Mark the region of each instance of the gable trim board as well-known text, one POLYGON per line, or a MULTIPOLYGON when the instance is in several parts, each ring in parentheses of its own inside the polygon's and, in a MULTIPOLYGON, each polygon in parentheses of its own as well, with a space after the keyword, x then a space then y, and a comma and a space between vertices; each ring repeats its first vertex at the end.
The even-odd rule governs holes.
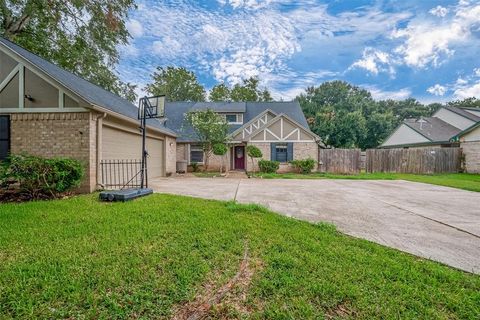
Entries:
POLYGON ((250 134, 250 138, 249 141, 262 142, 304 142, 320 142, 321 144, 321 139, 315 134, 284 114, 280 114, 267 123, 250 134), (280 120, 280 134, 274 133, 270 128, 280 120), (290 122, 293 128, 290 132, 285 132, 284 125, 285 121, 290 122), (309 136, 313 139, 309 140, 301 139, 302 130, 307 136, 309 136), (260 135, 263 131, 263 140, 256 140, 255 138, 260 135), (289 139, 294 137, 295 135, 297 139, 289 139), (271 137, 276 139, 269 138, 271 137))
MULTIPOLYGON (((266 109, 255 117, 234 131, 229 136, 234 137, 239 134, 242 133, 242 138, 245 139, 245 132, 246 130, 249 135, 251 135, 253 131, 253 127, 255 127, 255 123, 258 123, 263 122, 263 125, 267 123, 268 121, 268 113, 272 114, 275 118, 276 114, 272 110, 268 109, 266 109), (250 133, 247 129, 251 129, 250 133), (265 117, 265 119, 262 118, 265 117)), ((258 129, 262 125, 258 125, 256 129, 258 129)))

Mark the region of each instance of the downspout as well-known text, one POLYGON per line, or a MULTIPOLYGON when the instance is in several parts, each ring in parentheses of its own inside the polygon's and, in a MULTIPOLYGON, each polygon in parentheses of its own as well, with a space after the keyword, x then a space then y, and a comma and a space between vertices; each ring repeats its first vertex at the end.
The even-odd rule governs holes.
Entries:
POLYGON ((103 119, 106 118, 107 114, 108 113, 104 113, 97 116, 96 121, 96 125, 97 130, 96 135, 96 147, 97 145, 96 152, 96 183, 97 187, 101 188, 105 187, 102 185, 101 176, 101 169, 102 147, 102 139, 103 119))

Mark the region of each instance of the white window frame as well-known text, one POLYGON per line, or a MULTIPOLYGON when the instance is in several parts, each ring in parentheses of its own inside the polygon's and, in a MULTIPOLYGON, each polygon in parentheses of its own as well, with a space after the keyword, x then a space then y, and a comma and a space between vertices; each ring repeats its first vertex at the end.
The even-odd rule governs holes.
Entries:
POLYGON ((241 113, 226 113, 224 114, 225 120, 227 116, 234 115, 236 116, 236 121, 234 122, 226 122, 230 125, 242 125, 243 123, 243 114, 241 113))

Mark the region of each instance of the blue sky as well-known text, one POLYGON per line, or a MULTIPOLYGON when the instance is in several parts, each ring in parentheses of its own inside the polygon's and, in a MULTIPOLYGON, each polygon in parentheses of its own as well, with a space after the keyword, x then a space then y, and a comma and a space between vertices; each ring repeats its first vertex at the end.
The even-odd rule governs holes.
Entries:
POLYGON ((161 1, 139 0, 137 9, 131 12, 127 26, 133 38, 128 46, 120 48, 121 58, 118 71, 122 80, 137 84, 141 90, 149 80, 156 66, 183 66, 195 72, 207 89, 220 82, 234 84, 249 76, 258 76, 271 91, 276 99, 291 100, 308 86, 317 85, 325 81, 340 79, 368 89, 376 99, 402 99, 413 96, 423 102, 445 101, 473 96, 480 97, 480 0, 440 1, 376 1, 358 0, 354 1, 280 0, 219 0, 197 1, 175 0, 161 1))

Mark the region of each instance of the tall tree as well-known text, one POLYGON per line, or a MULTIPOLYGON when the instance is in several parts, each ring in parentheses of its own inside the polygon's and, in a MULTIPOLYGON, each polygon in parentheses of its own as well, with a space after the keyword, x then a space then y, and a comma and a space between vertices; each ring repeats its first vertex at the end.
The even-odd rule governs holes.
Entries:
POLYGON ((194 73, 183 67, 179 67, 167 66, 166 68, 162 67, 157 67, 157 70, 152 74, 153 83, 147 84, 146 89, 151 95, 160 95, 165 94, 168 101, 205 101, 206 95, 205 89, 198 81, 194 73))
POLYGON ((211 90, 209 94, 209 100, 212 101, 216 102, 223 101, 230 101, 230 88, 226 85, 223 83, 214 86, 211 90))
POLYGON ((196 138, 202 146, 204 154, 205 170, 208 170, 210 155, 211 157, 215 145, 220 144, 224 144, 227 142, 228 126, 226 119, 211 109, 207 109, 205 110, 188 112, 185 116, 185 120, 191 125, 195 132, 196 138))
POLYGON ((472 98, 468 98, 461 100, 457 100, 446 103, 450 106, 461 107, 476 108, 480 108, 480 99, 474 98, 476 97, 470 97, 472 98))
POLYGON ((235 84, 233 88, 231 89, 230 94, 230 101, 251 101, 253 102, 258 101, 271 101, 273 100, 269 91, 267 88, 259 88, 260 82, 257 77, 251 77, 246 80, 245 78, 241 84, 235 84))
POLYGON ((310 87, 306 89, 306 92, 297 97, 313 132, 321 136, 327 144, 336 147, 361 147, 367 133, 367 122, 364 114, 372 112, 371 107, 374 103, 370 93, 365 90, 342 81, 333 81, 331 82, 326 82, 317 87, 310 87))
POLYGON ((0 0, 0 32, 2 36, 16 43, 30 51, 110 91, 131 99, 135 97, 134 91, 135 87, 130 84, 121 82, 114 70, 119 58, 117 47, 128 43, 129 34, 125 26, 125 22, 129 10, 135 7, 134 0, 118 0, 114 1, 96 0, 85 0, 81 1, 71 0, 0 0))

